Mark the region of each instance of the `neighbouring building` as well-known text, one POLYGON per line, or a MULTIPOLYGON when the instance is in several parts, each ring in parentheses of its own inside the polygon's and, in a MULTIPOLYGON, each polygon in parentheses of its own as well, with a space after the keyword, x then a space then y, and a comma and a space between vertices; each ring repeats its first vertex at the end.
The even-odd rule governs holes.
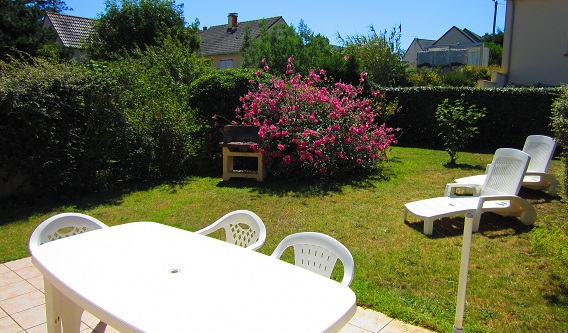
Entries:
POLYGON ((485 47, 483 40, 480 36, 467 29, 461 29, 454 26, 447 31, 442 37, 435 41, 423 39, 415 39, 410 46, 405 55, 404 59, 411 67, 436 66, 470 65, 481 66, 488 66, 489 60, 489 48, 485 47))
POLYGON ((557 86, 568 83, 568 1, 564 0, 507 0, 502 63, 500 72, 492 72, 492 81, 479 81, 478 86, 491 87, 508 85, 525 86, 557 86))
POLYGON ((56 35, 56 43, 70 48, 74 49, 74 57, 79 60, 81 60, 87 55, 83 50, 84 41, 87 41, 92 31, 95 20, 93 19, 73 16, 52 12, 46 12, 43 28, 53 29, 56 35))
POLYGON ((406 51, 404 56, 403 61, 407 63, 410 67, 417 68, 417 58, 418 52, 422 52, 427 51, 428 47, 432 45, 436 41, 434 40, 414 38, 411 44, 406 51))
POLYGON ((287 24, 281 16, 257 20, 242 22, 238 22, 238 17, 237 13, 230 13, 228 16, 228 24, 210 27, 205 27, 200 31, 201 43, 201 54, 207 59, 212 60, 212 66, 219 69, 234 68, 239 68, 244 58, 241 51, 242 45, 246 31, 249 31, 251 38, 254 39, 259 37, 261 29, 261 22, 265 22, 268 29, 272 28, 278 24, 287 24))

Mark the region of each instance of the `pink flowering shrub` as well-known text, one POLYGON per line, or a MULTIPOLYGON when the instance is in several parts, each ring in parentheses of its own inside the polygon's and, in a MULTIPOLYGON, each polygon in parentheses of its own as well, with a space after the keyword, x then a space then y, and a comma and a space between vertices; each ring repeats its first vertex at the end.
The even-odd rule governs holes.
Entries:
MULTIPOLYGON (((275 175, 291 178, 320 177, 334 177, 372 171, 378 163, 387 159, 386 151, 389 146, 396 143, 393 129, 377 123, 381 110, 373 108, 369 99, 361 97, 362 88, 338 82, 330 85, 324 71, 318 73, 311 71, 307 78, 293 72, 293 58, 289 58, 287 77, 281 79, 273 77, 269 84, 259 84, 256 92, 249 92, 241 98, 242 106, 236 110, 238 120, 244 125, 260 126, 259 134, 264 143, 254 148, 261 151, 271 173, 275 175)), ((360 81, 364 83, 365 73, 361 73, 360 81)), ((268 71, 268 65, 264 64, 264 70, 268 71)))

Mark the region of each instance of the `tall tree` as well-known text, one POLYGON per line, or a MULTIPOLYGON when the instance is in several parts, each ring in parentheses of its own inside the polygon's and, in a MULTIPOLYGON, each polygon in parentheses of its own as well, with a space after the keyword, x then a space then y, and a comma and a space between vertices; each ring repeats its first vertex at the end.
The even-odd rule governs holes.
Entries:
POLYGON ((288 57, 295 57, 298 61, 302 56, 302 50, 303 44, 302 39, 296 31, 291 27, 285 24, 277 24, 269 28, 264 20, 259 23, 260 27, 260 37, 255 39, 250 34, 250 29, 246 30, 244 40, 242 51, 245 56, 241 67, 250 68, 257 68, 262 67, 262 59, 266 59, 266 61, 269 65, 272 73, 278 73, 283 74, 287 71, 288 57))
POLYGON ((117 0, 105 0, 106 10, 95 25, 93 38, 87 50, 93 59, 112 59, 128 55, 133 55, 137 49, 145 50, 147 46, 160 45, 165 39, 170 38, 178 41, 192 50, 196 51, 199 47, 199 38, 197 34, 197 23, 186 26, 183 14, 183 4, 177 6, 173 0, 121 0, 119 4, 117 0))
POLYGON ((54 42, 54 34, 49 30, 42 28, 43 24, 44 14, 46 10, 56 11, 69 10, 64 1, 18 0, 0 0, 0 60, 6 60, 13 56, 36 56, 39 49, 43 46, 54 42))
POLYGON ((250 31, 245 33, 242 51, 244 55, 243 68, 258 68, 263 66, 262 59, 266 59, 272 74, 285 74, 287 70, 288 57, 294 58, 294 71, 305 74, 311 69, 318 71, 322 68, 330 76, 336 80, 351 83, 358 82, 359 76, 358 67, 353 59, 345 60, 341 52, 329 43, 329 39, 321 34, 316 34, 301 20, 296 30, 293 26, 281 24, 268 29, 265 22, 261 22, 260 38, 252 38, 250 31))
POLYGON ((361 63, 361 71, 368 72, 370 81, 382 86, 395 86, 404 85, 406 81, 406 66, 402 59, 404 55, 404 50, 400 47, 401 31, 401 27, 393 27, 390 32, 385 31, 377 33, 372 25, 370 31, 367 35, 353 35, 346 38, 338 37, 346 49, 345 53, 351 57, 355 57, 361 63))
POLYGON ((501 29, 497 29, 497 32, 494 37, 493 34, 486 33, 482 38, 486 45, 490 49, 489 64, 494 65, 501 66, 502 60, 503 43, 504 37, 504 33, 501 29))

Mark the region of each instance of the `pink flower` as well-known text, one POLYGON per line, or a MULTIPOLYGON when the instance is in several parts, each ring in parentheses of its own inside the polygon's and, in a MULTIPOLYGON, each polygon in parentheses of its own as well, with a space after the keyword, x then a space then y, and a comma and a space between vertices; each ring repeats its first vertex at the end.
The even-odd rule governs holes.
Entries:
POLYGON ((278 144, 277 147, 280 151, 283 151, 285 148, 285 146, 281 144, 278 144))
POLYGON ((348 60, 349 59, 349 55, 345 55, 343 58, 345 59, 343 60, 348 60))
POLYGON ((266 63, 266 58, 262 58, 262 60, 261 60, 263 64, 266 63))
POLYGON ((265 65, 263 69, 265 70, 263 71, 268 71, 269 70, 269 66, 267 65, 266 66, 265 65))

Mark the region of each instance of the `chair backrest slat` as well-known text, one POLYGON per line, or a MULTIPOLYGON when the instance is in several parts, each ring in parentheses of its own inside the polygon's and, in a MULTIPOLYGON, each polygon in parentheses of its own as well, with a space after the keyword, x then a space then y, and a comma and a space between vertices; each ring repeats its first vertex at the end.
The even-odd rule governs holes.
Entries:
POLYGON ((539 135, 532 135, 527 137, 523 150, 525 152, 531 156, 531 159, 527 171, 532 172, 547 173, 548 167, 550 162, 553 157, 557 142, 552 138, 547 136, 539 135))
POLYGON ((527 153, 516 149, 508 148, 499 148, 496 152, 481 190, 481 195, 500 195, 504 194, 509 195, 517 195, 520 189, 523 178, 531 158, 527 153))
POLYGON ((354 260, 349 250, 337 240, 327 235, 314 232, 302 232, 287 236, 282 240, 273 252, 271 256, 275 258, 280 258, 284 251, 290 247, 294 248, 295 265, 321 275, 325 277, 330 278, 338 258, 343 264, 343 276, 341 283, 349 286, 353 280, 354 274, 354 260))

